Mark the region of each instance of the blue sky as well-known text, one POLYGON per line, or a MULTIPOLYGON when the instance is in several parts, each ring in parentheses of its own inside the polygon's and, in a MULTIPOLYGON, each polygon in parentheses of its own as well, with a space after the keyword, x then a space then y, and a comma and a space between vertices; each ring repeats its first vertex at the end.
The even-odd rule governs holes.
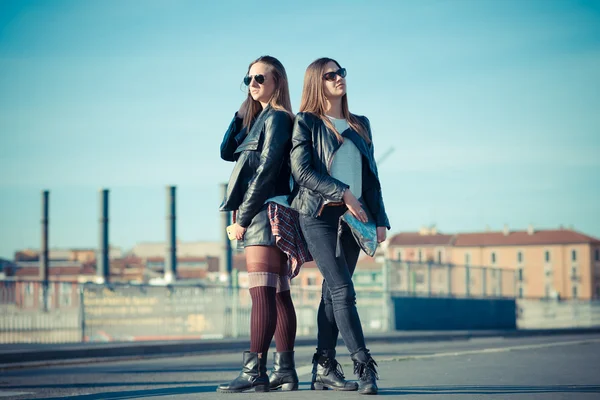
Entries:
POLYGON ((265 53, 279 58, 287 68, 294 110, 299 106, 304 69, 312 60, 324 56, 333 57, 347 68, 350 111, 370 117, 377 155, 396 149, 379 167, 393 233, 435 223, 442 232, 483 230, 486 225, 498 230, 506 223, 513 229, 525 229, 530 222, 539 229, 573 225, 575 229, 600 238, 600 1, 507 0, 499 1, 314 1, 292 2, 270 1, 8 1, 0 3, 0 257, 11 258, 15 249, 40 246, 40 190, 50 189, 51 247, 96 247, 99 188, 111 189, 111 244, 127 249, 137 242, 165 239, 165 185, 178 185, 178 237, 182 240, 218 240, 221 236, 219 183, 227 181, 233 165, 220 160, 218 150, 225 128, 244 97, 239 85, 250 61, 265 53))

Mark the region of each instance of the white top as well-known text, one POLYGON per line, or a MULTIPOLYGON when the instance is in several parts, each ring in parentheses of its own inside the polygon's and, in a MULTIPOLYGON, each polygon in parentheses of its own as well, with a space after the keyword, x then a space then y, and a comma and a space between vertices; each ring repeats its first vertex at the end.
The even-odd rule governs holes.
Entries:
POLYGON ((269 202, 273 202, 283 206, 289 208, 290 206, 287 199, 289 197, 286 195, 280 195, 278 196, 277 196, 267 199, 264 204, 266 204, 269 202))
MULTIPOLYGON (((361 198, 362 194, 362 155, 351 139, 345 139, 341 146, 336 152, 332 161, 330 175, 334 178, 348 185, 353 195, 357 198, 361 198)), ((338 119, 328 116, 334 125, 336 129, 340 134, 350 127, 345 119, 338 119)))

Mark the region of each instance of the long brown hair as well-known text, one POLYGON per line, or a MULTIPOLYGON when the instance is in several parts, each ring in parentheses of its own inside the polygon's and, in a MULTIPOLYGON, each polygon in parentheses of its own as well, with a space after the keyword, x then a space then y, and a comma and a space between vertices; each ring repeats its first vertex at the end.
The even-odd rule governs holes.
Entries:
MULTIPOLYGON (((268 56, 262 56, 250 63, 247 74, 249 73, 252 66, 257 63, 263 63, 269 66, 269 69, 275 82, 275 89, 268 104, 275 109, 287 112, 293 120, 294 116, 291 105, 287 75, 284 67, 278 59, 268 56)), ((243 120, 243 126, 249 129, 254 119, 262 110, 262 106, 260 102, 253 99, 249 91, 245 101, 246 109, 246 113, 243 120)))
MULTIPOLYGON (((330 58, 319 58, 309 65, 305 73, 303 89, 300 108, 300 112, 308 112, 317 115, 336 136, 339 142, 343 142, 343 138, 331 121, 325 114, 326 97, 324 91, 323 75, 326 67, 329 62, 334 62, 341 69, 340 63, 330 58)), ((342 99, 342 115, 347 121, 349 126, 355 131, 368 143, 370 143, 369 135, 366 127, 355 115, 350 113, 348 107, 347 94, 343 94, 342 99)))

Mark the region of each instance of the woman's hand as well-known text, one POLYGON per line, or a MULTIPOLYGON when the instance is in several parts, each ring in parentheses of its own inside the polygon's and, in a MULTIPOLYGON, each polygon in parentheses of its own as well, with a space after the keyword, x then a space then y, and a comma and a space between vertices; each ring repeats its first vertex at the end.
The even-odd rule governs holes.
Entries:
POLYGON ((378 243, 381 243, 385 241, 386 240, 387 232, 387 227, 377 227, 377 239, 378 243))
POLYGON ((242 240, 247 229, 241 226, 237 223, 235 223, 232 227, 233 233, 235 236, 237 240, 242 240))
POLYGON ((342 199, 352 214, 360 221, 364 223, 369 222, 366 214, 357 198, 356 198, 348 188, 344 192, 342 199))

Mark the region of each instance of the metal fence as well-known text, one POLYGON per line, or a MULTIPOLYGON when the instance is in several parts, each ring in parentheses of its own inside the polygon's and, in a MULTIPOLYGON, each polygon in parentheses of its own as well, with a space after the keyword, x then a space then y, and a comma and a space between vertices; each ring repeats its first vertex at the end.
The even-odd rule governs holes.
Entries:
POLYGON ((0 343, 54 343, 77 342, 82 341, 82 319, 80 303, 80 293, 78 284, 70 282, 49 282, 46 287, 41 281, 0 281, 0 343), (44 290, 46 290, 46 304, 44 304, 44 290))
MULTIPOLYGON (((168 286, 111 284, 107 285, 50 282, 47 289, 47 305, 44 311, 43 283, 39 281, 0 281, 0 343, 50 343, 231 338, 249 336, 251 299, 247 288, 230 289, 226 287, 179 284, 168 286)), ((519 328, 547 328, 600 326, 600 302, 542 300, 536 299, 517 299, 517 323, 519 328)), ((363 290, 357 288, 357 304, 365 334, 390 331, 393 310, 390 304, 390 293, 399 291, 363 290)), ((298 321, 298 335, 316 335, 316 315, 321 294, 319 290, 292 286, 292 293, 298 321)), ((420 296, 449 296, 442 286, 436 284, 436 273, 441 272, 432 267, 430 271, 410 267, 398 270, 402 279, 397 284, 408 283, 406 294, 420 296)), ((451 288, 451 297, 460 297, 454 289, 459 288, 453 275, 450 285, 444 287, 451 288)), ((503 290, 503 281, 497 281, 498 290, 503 290)), ((477 291, 472 291, 468 296, 475 297, 477 291)), ((460 277, 461 271, 453 271, 460 277)))
MULTIPOLYGON (((47 311, 43 307, 43 283, 38 281, 2 281, 0 285, 1 312, 0 323, 0 343, 51 343, 196 339, 249 337, 251 301, 247 288, 229 288, 221 286, 198 286, 181 284, 166 286, 114 284, 106 285, 53 282, 49 285, 47 311)), ((365 333, 387 331, 386 297, 383 292, 357 291, 357 299, 365 333)), ((292 291, 297 317, 299 335, 316 335, 316 315, 321 294, 319 290, 304 289, 293 286, 292 291)))
POLYGON ((517 319, 519 328, 524 329, 537 328, 535 329, 556 328, 596 327, 600 327, 600 301, 596 300, 592 301, 572 300, 567 301, 538 299, 517 299, 517 319))
POLYGON ((389 282, 389 290, 398 291, 413 295, 465 297, 516 297, 516 276, 514 271, 501 268, 471 266, 451 264, 443 264, 419 262, 404 262, 389 260, 385 265, 389 282))

